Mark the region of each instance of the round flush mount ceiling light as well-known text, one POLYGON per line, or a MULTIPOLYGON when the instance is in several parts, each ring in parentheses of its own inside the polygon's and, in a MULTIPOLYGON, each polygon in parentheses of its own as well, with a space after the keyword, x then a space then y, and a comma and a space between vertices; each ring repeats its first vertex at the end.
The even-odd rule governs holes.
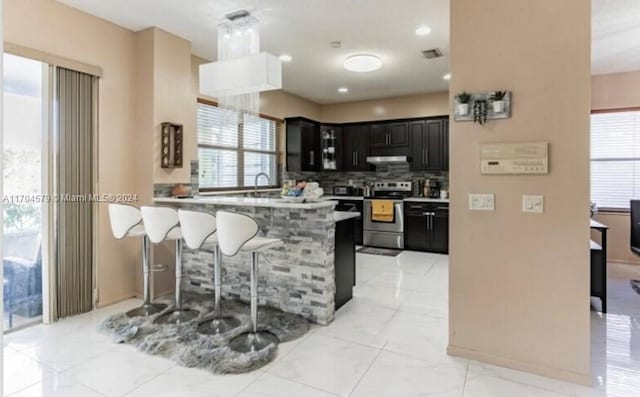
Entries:
POLYGON ((339 89, 338 87, 338 92, 341 93, 348 93, 349 91, 350 90, 346 87, 340 87, 339 89))
POLYGON ((415 30, 415 34, 419 36, 425 36, 430 34, 432 30, 431 28, 425 25, 422 25, 415 30))
POLYGON ((344 61, 343 65, 346 70, 354 72, 361 72, 359 73, 375 71, 382 67, 382 60, 377 56, 369 54, 358 54, 347 57, 344 61))
POLYGON ((286 54, 283 54, 279 56, 280 61, 285 62, 290 62, 292 61, 292 57, 290 55, 286 54))
POLYGON ((445 80, 449 81, 451 79, 451 75, 452 74, 448 73, 444 75, 443 78, 445 80))

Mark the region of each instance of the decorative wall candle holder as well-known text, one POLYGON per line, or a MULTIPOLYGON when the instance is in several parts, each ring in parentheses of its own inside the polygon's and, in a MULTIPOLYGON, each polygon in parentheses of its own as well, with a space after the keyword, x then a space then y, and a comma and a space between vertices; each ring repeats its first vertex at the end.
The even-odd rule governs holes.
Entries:
POLYGON ((484 93, 470 93, 471 98, 468 103, 464 104, 459 103, 457 99, 454 99, 454 119, 457 121, 475 121, 484 124, 487 120, 506 119, 511 117, 511 91, 493 91, 484 93), (482 115, 475 114, 478 109, 486 113, 486 118, 482 115), (477 103, 482 106, 474 106, 477 103))
POLYGON ((165 122, 161 124, 161 168, 181 168, 183 163, 183 125, 169 122, 165 122))

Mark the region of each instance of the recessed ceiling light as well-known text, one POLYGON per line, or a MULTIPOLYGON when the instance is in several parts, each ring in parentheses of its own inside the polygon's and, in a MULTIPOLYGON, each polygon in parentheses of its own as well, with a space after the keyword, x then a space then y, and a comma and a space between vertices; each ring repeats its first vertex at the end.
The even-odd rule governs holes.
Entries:
POLYGON ((382 60, 378 57, 374 55, 368 54, 358 54, 347 57, 344 61, 343 65, 346 70, 356 72, 369 72, 377 70, 381 68, 382 64, 382 60))
POLYGON ((338 92, 341 93, 348 93, 349 89, 346 87, 340 87, 339 89, 338 87, 338 92))
POLYGON ((430 34, 432 30, 430 27, 424 25, 419 27, 415 30, 415 34, 419 36, 423 36, 428 35, 430 34))
POLYGON ((451 75, 452 74, 448 73, 444 75, 443 78, 443 79, 448 81, 449 80, 451 79, 451 75))
POLYGON ((292 57, 290 55, 286 54, 281 54, 279 58, 282 62, 290 62, 292 61, 292 57))

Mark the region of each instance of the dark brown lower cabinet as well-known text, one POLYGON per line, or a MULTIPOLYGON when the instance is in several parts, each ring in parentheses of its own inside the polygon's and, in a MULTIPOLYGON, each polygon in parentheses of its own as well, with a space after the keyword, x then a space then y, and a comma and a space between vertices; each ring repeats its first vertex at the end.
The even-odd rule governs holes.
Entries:
POLYGON ((356 212, 360 212, 360 217, 355 219, 354 225, 355 231, 355 240, 357 245, 363 245, 363 200, 338 200, 337 199, 338 203, 335 208, 336 211, 356 212))
POLYGON ((448 203, 405 202, 405 248, 411 250, 448 254, 449 211, 449 207, 448 203))

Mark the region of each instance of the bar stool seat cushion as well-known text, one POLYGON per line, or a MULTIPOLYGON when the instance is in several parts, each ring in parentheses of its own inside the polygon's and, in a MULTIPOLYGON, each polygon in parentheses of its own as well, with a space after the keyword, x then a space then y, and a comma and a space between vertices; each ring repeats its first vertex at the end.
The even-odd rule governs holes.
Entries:
POLYGON ((178 240, 182 239, 182 232, 180 227, 175 227, 169 231, 165 237, 165 240, 178 240))
POLYGON ((271 248, 282 244, 283 243, 281 239, 268 238, 256 236, 247 242, 241 247, 241 251, 246 252, 251 252, 271 248))
POLYGON ((219 244, 217 233, 216 234, 209 236, 202 244, 204 248, 210 247, 213 248, 219 244))
POLYGON ((129 230, 126 235, 128 237, 138 237, 146 235, 145 229, 143 224, 138 224, 129 230))

